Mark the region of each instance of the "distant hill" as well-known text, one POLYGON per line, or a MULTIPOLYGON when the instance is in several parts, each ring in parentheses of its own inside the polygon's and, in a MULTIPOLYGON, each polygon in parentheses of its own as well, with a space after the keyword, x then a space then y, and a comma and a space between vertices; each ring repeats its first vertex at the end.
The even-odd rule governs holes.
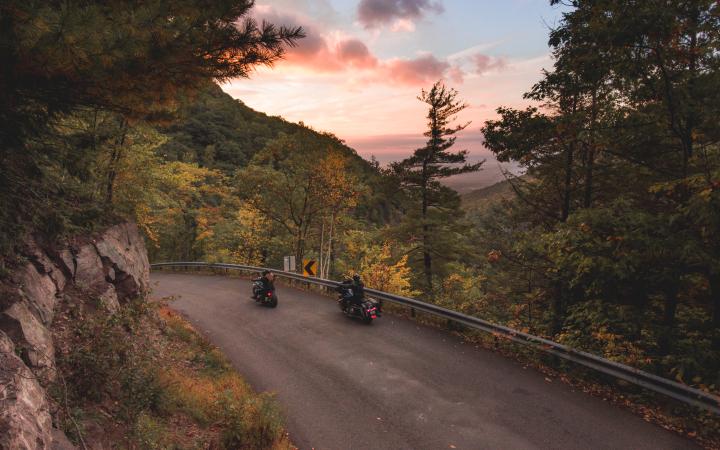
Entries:
POLYGON ((255 155, 263 149, 268 142, 278 138, 281 134, 292 135, 303 132, 314 134, 321 149, 336 149, 348 158, 349 166, 370 189, 355 209, 357 217, 373 222, 382 223, 388 220, 392 213, 392 197, 377 167, 357 154, 355 150, 330 133, 319 132, 299 123, 289 122, 280 117, 267 115, 252 109, 239 100, 233 98, 213 83, 191 98, 184 99, 179 108, 177 121, 158 129, 169 140, 159 148, 160 155, 167 161, 181 161, 187 163, 195 163, 202 167, 219 170, 231 177, 240 169, 247 166, 255 155))
MULTIPOLYGON (((160 131, 169 138, 159 151, 166 160, 197 163, 201 166, 221 170, 229 174, 248 164, 254 155, 264 148, 267 142, 276 138, 282 133, 293 134, 307 128, 302 123, 298 124, 287 121, 280 117, 270 116, 252 109, 239 100, 233 98, 216 85, 212 83, 192 98, 186 99, 181 103, 178 114, 179 118, 169 126, 161 127, 160 131)), ((356 151, 341 142, 333 135, 312 130, 328 147, 339 148, 350 157, 358 168, 367 174, 374 172, 369 162, 361 158, 356 151)))
POLYGON ((505 199, 510 199, 515 195, 509 180, 505 180, 484 188, 475 190, 461 195, 461 202, 463 210, 470 212, 482 212, 494 204, 505 199))

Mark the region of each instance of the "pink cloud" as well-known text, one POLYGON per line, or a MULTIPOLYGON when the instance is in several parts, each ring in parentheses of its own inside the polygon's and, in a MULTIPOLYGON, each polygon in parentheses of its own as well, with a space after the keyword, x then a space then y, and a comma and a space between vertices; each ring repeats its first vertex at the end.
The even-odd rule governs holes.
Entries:
MULTIPOLYGON (((354 37, 336 37, 331 33, 323 33, 320 27, 310 19, 295 15, 279 13, 272 8, 266 6, 258 9, 258 18, 272 23, 290 26, 302 26, 306 34, 296 47, 289 48, 282 63, 318 73, 338 73, 352 70, 361 72, 361 79, 368 82, 385 83, 400 85, 426 86, 444 77, 456 83, 463 83, 464 72, 459 68, 430 54, 423 55, 410 59, 397 58, 386 60, 380 60, 374 55, 363 41, 354 37)), ((403 11, 412 13, 412 7, 402 1, 391 3, 403 11)), ((420 3, 412 3, 420 9, 420 3)))
POLYGON ((342 41, 337 44, 336 51, 336 55, 338 59, 354 67, 361 68, 372 68, 377 66, 378 62, 376 57, 372 55, 366 45, 362 41, 353 38, 342 41))
POLYGON ((390 81, 397 84, 416 85, 425 85, 433 83, 444 76, 445 72, 450 69, 450 64, 444 61, 439 60, 432 55, 425 55, 414 59, 394 59, 387 61, 384 65, 380 75, 390 81))
POLYGON ((425 0, 361 0, 358 6, 357 13, 359 22, 367 28, 373 28, 398 21, 404 21, 420 19, 428 12, 442 13, 444 9, 441 3, 437 1, 425 0))
POLYGON ((305 33, 306 37, 300 40, 297 46, 288 48, 284 58, 286 62, 294 65, 311 67, 320 72, 329 72, 343 70, 343 65, 334 57, 334 53, 323 34, 320 27, 309 18, 294 14, 281 13, 268 6, 257 6, 256 15, 258 19, 278 25, 282 25, 294 27, 301 26, 305 33))
POLYGON ((481 75, 486 72, 497 69, 504 69, 507 65, 505 59, 501 57, 493 58, 487 55, 478 53, 472 56, 471 59, 475 66, 475 74, 481 75))
POLYGON ((457 66, 451 66, 447 72, 446 77, 451 81, 458 84, 462 84, 464 81, 465 72, 461 68, 457 66))

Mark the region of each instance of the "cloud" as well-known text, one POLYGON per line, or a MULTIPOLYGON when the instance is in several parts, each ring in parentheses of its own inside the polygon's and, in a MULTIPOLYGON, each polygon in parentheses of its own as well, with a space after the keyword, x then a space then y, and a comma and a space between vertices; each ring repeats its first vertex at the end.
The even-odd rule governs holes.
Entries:
POLYGON ((413 21, 422 18, 427 12, 441 13, 445 10, 439 1, 423 0, 361 0, 358 6, 357 12, 358 20, 366 28, 376 28, 383 25, 394 24, 393 28, 397 31, 402 30, 408 30, 412 31, 414 28, 413 21))
POLYGON ((442 78, 451 67, 448 62, 439 60, 433 55, 428 54, 412 59, 393 59, 389 60, 383 64, 383 69, 380 73, 381 77, 396 84, 417 85, 425 85, 430 84, 442 78))
MULTIPOLYGON (((295 67, 314 73, 351 73, 352 77, 357 81, 397 85, 426 86, 440 79, 447 79, 455 83, 462 83, 465 74, 461 68, 430 54, 423 54, 413 58, 397 58, 382 60, 376 57, 362 40, 336 32, 324 32, 322 27, 309 18, 296 14, 280 13, 268 6, 257 7, 256 19, 289 26, 302 26, 306 34, 305 38, 300 40, 297 46, 288 49, 282 64, 286 66, 295 67)), ((399 4, 423 4, 418 1, 400 0, 399 4)))
POLYGON ((465 72, 460 67, 456 66, 451 66, 448 70, 445 77, 454 83, 461 84, 464 82, 465 72))
POLYGON ((500 57, 494 58, 484 54, 479 53, 474 55, 469 59, 474 64, 475 74, 481 75, 489 71, 497 69, 498 70, 505 68, 508 65, 504 58, 500 57))
POLYGON ((345 62, 349 65, 358 68, 372 68, 377 66, 378 62, 377 58, 371 54, 367 46, 361 41, 357 39, 351 38, 338 43, 336 47, 336 57, 341 61, 345 62))
POLYGON ((344 65, 335 57, 335 52, 323 34, 321 26, 308 17, 297 14, 282 13, 269 6, 259 4, 256 8, 256 19, 269 22, 278 25, 293 27, 302 26, 306 37, 298 41, 298 46, 287 48, 284 58, 286 62, 296 66, 311 67, 320 72, 332 72, 342 70, 344 65))

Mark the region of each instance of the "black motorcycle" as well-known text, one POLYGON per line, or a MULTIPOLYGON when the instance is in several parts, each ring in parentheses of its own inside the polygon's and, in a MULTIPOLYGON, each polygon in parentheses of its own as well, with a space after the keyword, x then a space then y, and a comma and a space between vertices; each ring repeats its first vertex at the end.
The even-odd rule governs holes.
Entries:
POLYGON ((253 279, 252 293, 253 292, 252 298, 258 303, 273 308, 277 307, 278 299, 274 289, 270 289, 266 288, 261 278, 253 279))
POLYGON ((339 293, 338 304, 340 308, 347 317, 362 319, 365 323, 370 324, 375 319, 380 316, 381 311, 380 304, 374 302, 364 297, 360 302, 353 301, 353 296, 354 294, 351 286, 342 285, 337 288, 339 293))

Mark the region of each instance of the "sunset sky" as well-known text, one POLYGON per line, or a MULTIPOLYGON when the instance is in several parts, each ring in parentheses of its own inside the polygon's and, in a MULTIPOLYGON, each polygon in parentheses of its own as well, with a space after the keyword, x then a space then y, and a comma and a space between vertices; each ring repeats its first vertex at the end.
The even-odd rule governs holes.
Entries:
POLYGON ((364 156, 375 155, 383 162, 408 155, 422 143, 426 109, 416 98, 422 88, 427 88, 440 78, 457 90, 470 106, 460 118, 473 122, 460 141, 458 148, 468 148, 475 158, 487 156, 482 148, 479 130, 484 120, 494 117, 497 106, 523 106, 522 94, 541 77, 541 70, 552 66, 547 45, 549 29, 558 23, 563 9, 549 6, 549 0, 263 0, 256 3, 255 16, 277 24, 302 25, 308 36, 272 69, 261 68, 248 80, 238 80, 224 86, 225 91, 257 110, 296 122, 300 120, 317 129, 334 133, 364 156))

